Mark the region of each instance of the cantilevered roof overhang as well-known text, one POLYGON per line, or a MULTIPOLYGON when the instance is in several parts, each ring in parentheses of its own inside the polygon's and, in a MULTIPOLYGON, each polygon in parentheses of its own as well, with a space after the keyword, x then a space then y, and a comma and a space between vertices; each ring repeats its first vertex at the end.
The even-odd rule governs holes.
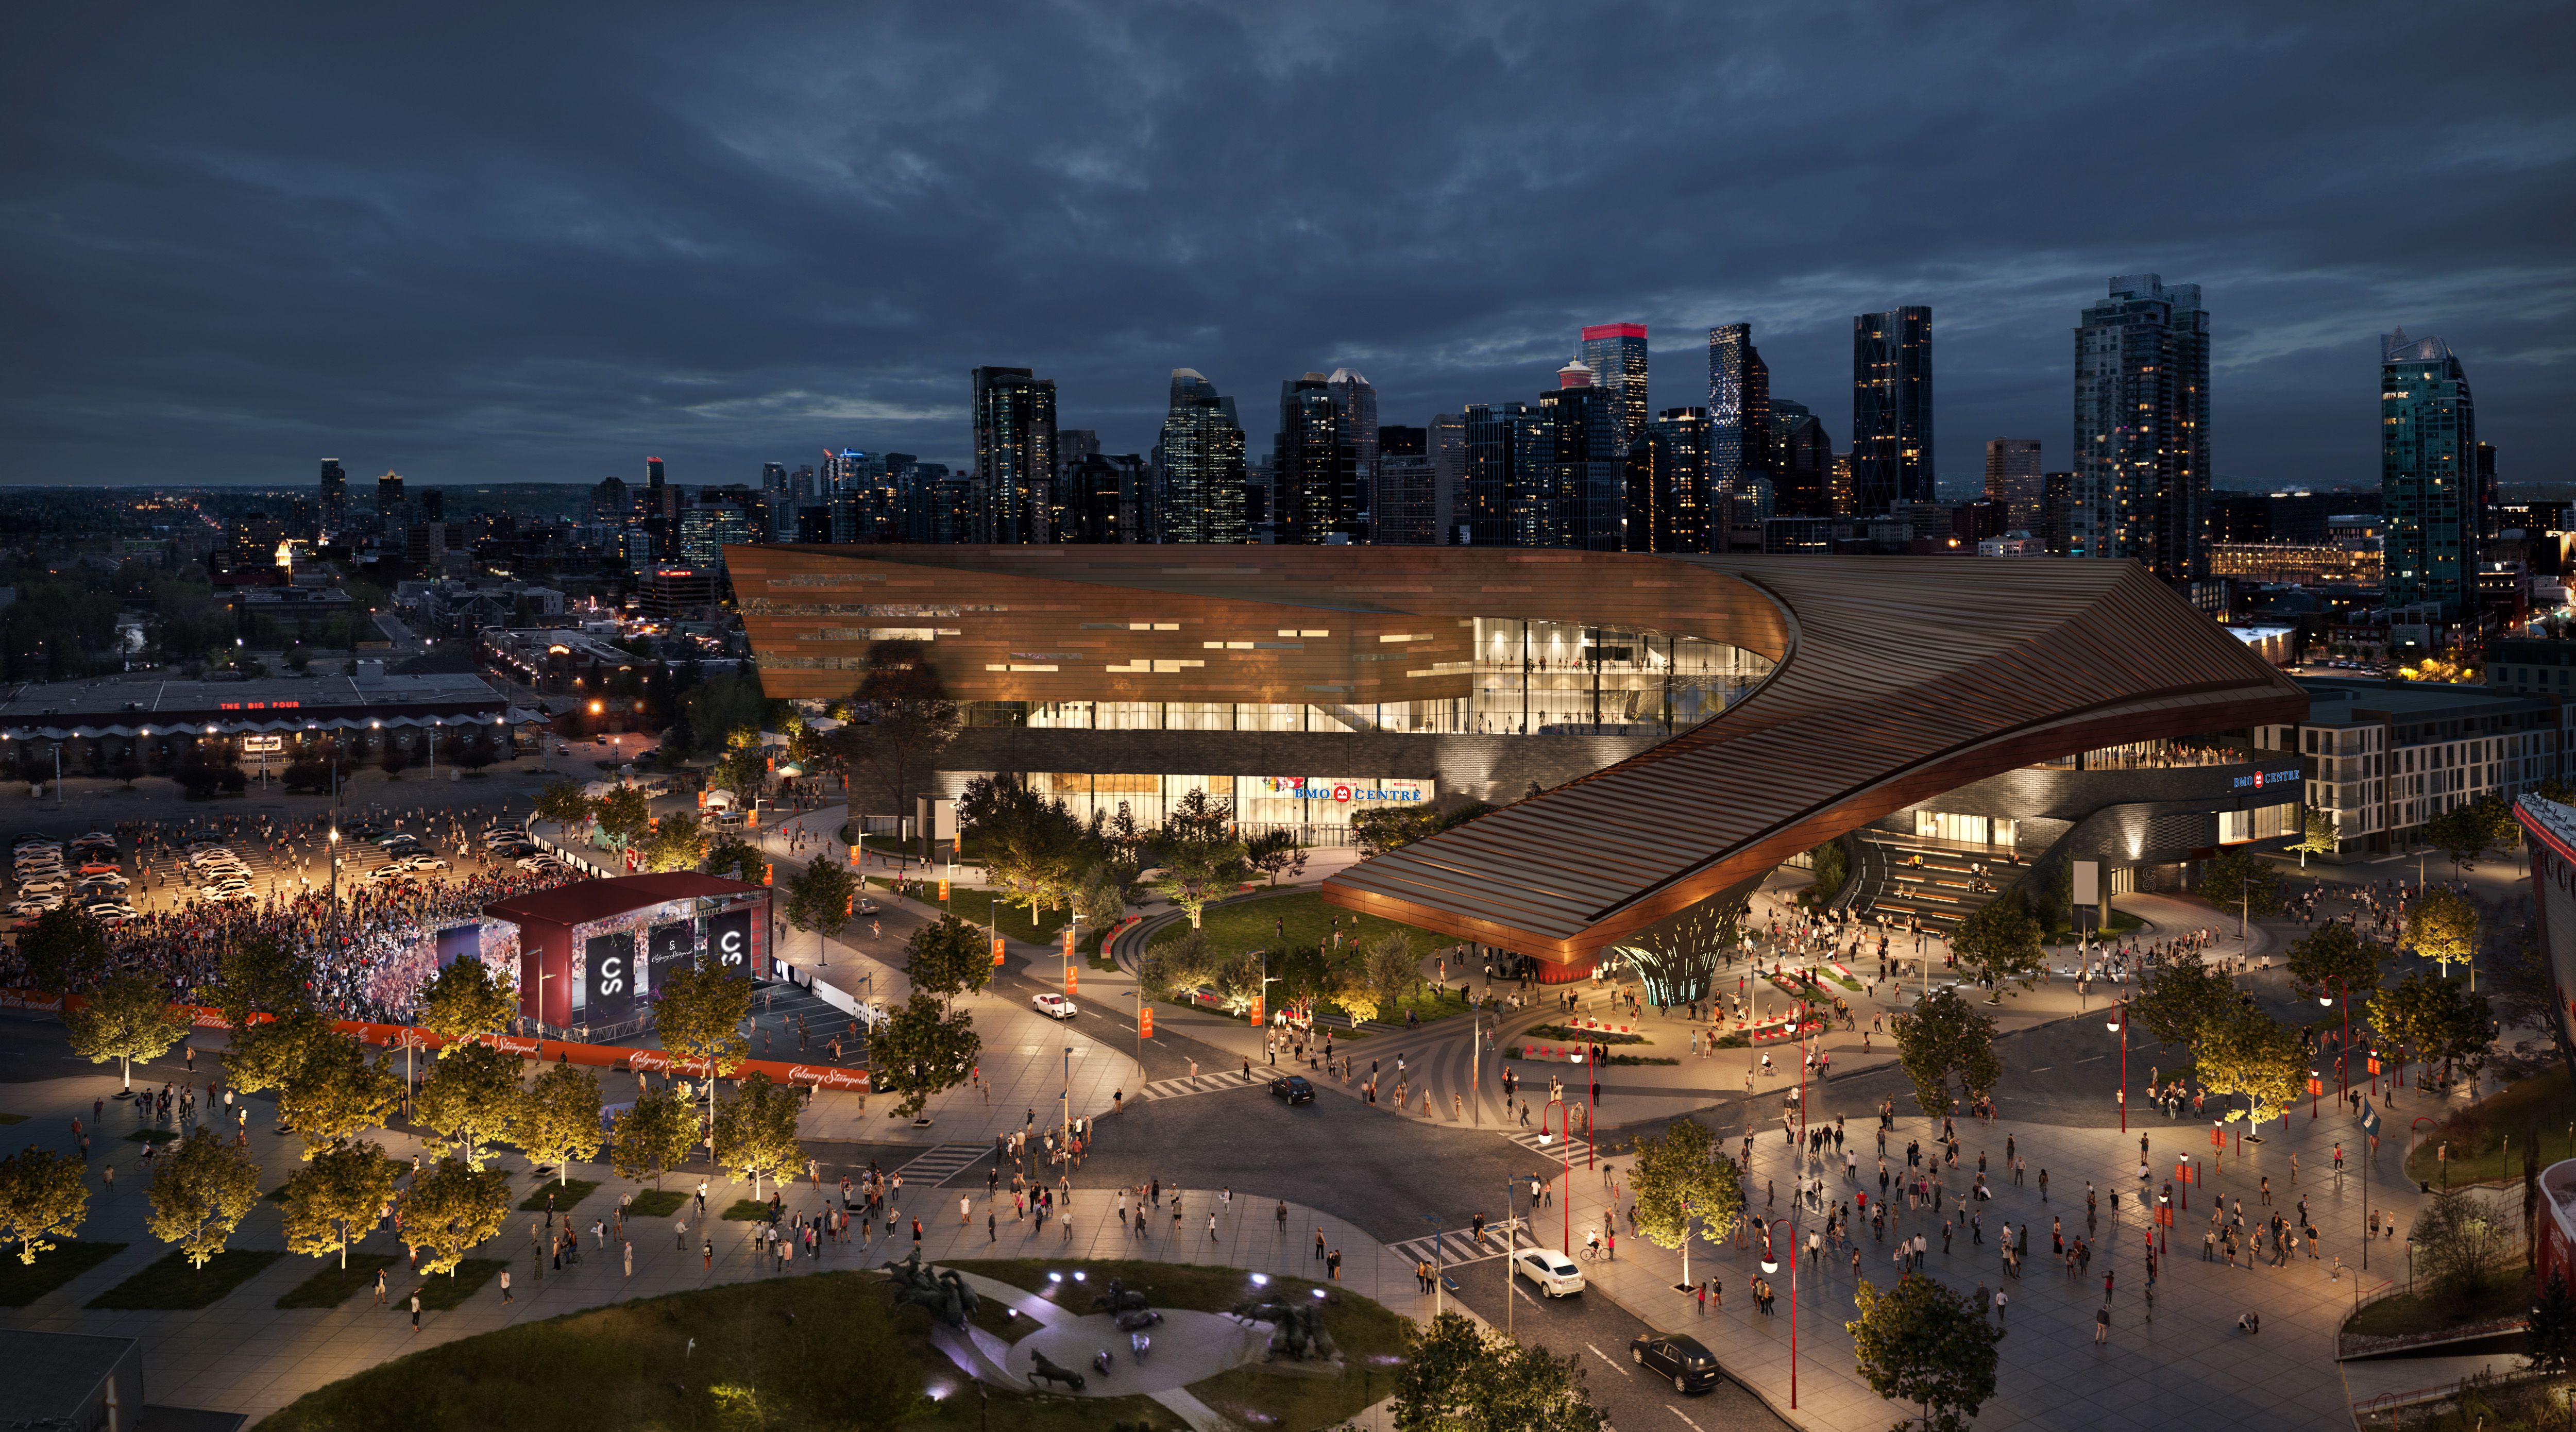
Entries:
POLYGON ((1700 606, 1741 645, 1764 649, 1746 634, 1777 632, 1774 673, 1720 717, 1638 756, 1355 867, 1324 883, 1326 901, 1558 963, 1581 963, 1670 915, 1754 879, 1796 853, 1976 779, 2100 746, 2297 722, 2308 710, 2305 692, 2134 564, 2060 559, 1733 557, 1652 558, 1674 577, 1673 606, 1700 606))

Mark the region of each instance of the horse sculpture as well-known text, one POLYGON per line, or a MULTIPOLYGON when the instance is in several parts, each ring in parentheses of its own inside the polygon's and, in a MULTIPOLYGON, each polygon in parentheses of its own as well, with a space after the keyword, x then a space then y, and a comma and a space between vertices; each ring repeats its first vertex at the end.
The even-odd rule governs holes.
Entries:
POLYGON ((1034 1386, 1042 1382, 1055 1382, 1071 1392, 1083 1392, 1087 1383, 1079 1373, 1056 1364, 1041 1351, 1032 1349, 1034 1365, 1026 1378, 1034 1386))
POLYGON ((1118 1313, 1147 1309, 1150 1302, 1142 1291, 1126 1289, 1120 1280, 1111 1279, 1104 1293, 1096 1294, 1092 1299, 1095 1309, 1118 1313))
POLYGON ((1295 1360, 1336 1357, 1338 1352, 1323 1326, 1319 1308, 1302 1303, 1252 1301, 1231 1309, 1233 1316, 1250 1321, 1268 1324, 1271 1328, 1267 1351, 1274 1358, 1283 1354, 1295 1360))
POLYGON ((912 1303, 924 1307, 935 1319, 956 1330, 963 1331, 969 1318, 980 1305, 980 1298, 954 1269, 934 1271, 922 1265, 918 1248, 903 1262, 888 1261, 881 1266, 890 1274, 897 1304, 912 1303))

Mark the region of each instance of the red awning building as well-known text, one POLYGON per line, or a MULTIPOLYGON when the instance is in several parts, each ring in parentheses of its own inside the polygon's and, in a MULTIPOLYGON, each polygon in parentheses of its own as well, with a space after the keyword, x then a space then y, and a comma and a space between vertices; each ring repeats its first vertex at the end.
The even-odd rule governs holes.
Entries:
POLYGON ((652 1024, 652 998, 674 971, 703 957, 750 976, 767 971, 770 887, 687 872, 667 872, 584 881, 485 905, 485 918, 511 926, 518 932, 521 1015, 573 1039, 611 1039, 642 1031, 652 1024))

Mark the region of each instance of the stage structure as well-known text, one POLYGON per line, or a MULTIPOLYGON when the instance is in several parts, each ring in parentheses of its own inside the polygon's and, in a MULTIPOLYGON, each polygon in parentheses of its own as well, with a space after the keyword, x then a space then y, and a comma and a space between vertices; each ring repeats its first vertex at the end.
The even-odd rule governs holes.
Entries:
POLYGON ((672 872, 583 881, 488 904, 481 948, 488 951, 515 942, 519 960, 516 978, 522 1017, 577 1039, 608 1040, 651 1028, 653 995, 675 971, 703 957, 749 976, 769 971, 770 887, 692 873, 672 872))

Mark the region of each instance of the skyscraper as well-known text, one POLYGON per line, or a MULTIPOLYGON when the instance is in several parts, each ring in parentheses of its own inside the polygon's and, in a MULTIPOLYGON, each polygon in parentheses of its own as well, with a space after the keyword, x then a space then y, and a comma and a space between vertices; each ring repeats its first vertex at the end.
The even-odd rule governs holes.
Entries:
POLYGON ((376 511, 380 522, 399 519, 404 498, 404 481, 400 475, 389 470, 376 481, 376 511))
POLYGON ((2480 440, 2476 446, 2476 500, 2480 514, 2479 535, 2483 541, 2492 541, 2500 535, 2502 505, 2496 463, 2496 450, 2492 444, 2480 440))
POLYGON ((1649 368, 1648 329, 1643 323, 1614 323, 1587 326, 1582 329, 1578 359, 1595 374, 1595 384, 1606 391, 1619 451, 1625 453, 1646 428, 1649 410, 1649 368))
POLYGON ((2181 584, 2206 575, 2205 542, 2210 468, 2208 427, 2209 323, 2197 285, 2164 286, 2157 274, 2113 277, 2107 298, 2084 309, 2075 336, 2074 492, 2069 517, 2069 554, 2114 560, 2135 559, 2160 579, 2181 584))
POLYGON ((1775 516, 1822 518, 1833 515, 1831 492, 1834 455, 1828 434, 1822 423, 1804 404, 1776 398, 1771 400, 1771 437, 1770 448, 1775 516))
POLYGON ((2010 528, 2038 534, 2042 527, 2042 511, 2045 495, 2040 440, 1996 438, 1986 444, 1985 498, 2007 504, 2010 528))
POLYGON ((1613 551, 1619 547, 1620 487, 1624 453, 1615 444, 1616 423, 1606 390, 1595 386, 1590 368, 1578 362, 1560 368, 1558 389, 1541 395, 1541 408, 1549 412, 1553 436, 1552 510, 1541 545, 1613 551))
POLYGON ((1710 529, 1714 510, 1709 469, 1710 427, 1707 411, 1697 405, 1668 408, 1650 423, 1649 433, 1664 439, 1665 451, 1657 456, 1655 477, 1669 489, 1652 500, 1658 520, 1668 523, 1672 546, 1657 546, 1652 550, 1702 552, 1718 550, 1710 529))
POLYGON ((1891 503, 1937 501, 1933 448, 1932 318, 1929 306, 1911 305, 1854 318, 1853 431, 1850 459, 1853 500, 1857 516, 1884 513, 1891 503))
POLYGON ((1371 542, 1380 545, 1437 545, 1443 541, 1438 527, 1437 490, 1432 462, 1427 450, 1427 432, 1423 427, 1388 425, 1380 428, 1377 476, 1371 499, 1371 542))
POLYGON ((1221 395, 1198 371, 1182 367, 1171 371, 1169 405, 1161 432, 1156 521, 1152 525, 1162 541, 1178 543, 1243 543, 1249 540, 1246 512, 1245 437, 1232 399, 1221 395))
POLYGON ((1369 513, 1380 450, 1377 393, 1365 376, 1346 368, 1335 369, 1327 379, 1346 440, 1352 445, 1359 511, 1363 516, 1369 513))
POLYGON ((1356 449, 1342 425, 1339 404, 1326 374, 1313 372, 1282 382, 1279 427, 1274 437, 1273 489, 1278 542, 1318 545, 1332 540, 1365 541, 1366 533, 1358 486, 1356 449))
POLYGON ((979 367, 971 371, 971 405, 975 454, 974 491, 975 541, 1003 544, 1046 543, 1053 538, 1047 527, 1056 450, 1056 394, 1053 380, 1036 379, 1027 368, 979 367))
POLYGON ((1548 414, 1525 403, 1468 405, 1463 415, 1463 485, 1468 507, 1459 517, 1473 546, 1545 546, 1553 511, 1550 477, 1555 463, 1554 435, 1548 414))
POLYGON ((347 484, 345 470, 338 459, 323 459, 320 464, 319 485, 319 520, 322 538, 327 541, 338 537, 347 527, 347 484))
POLYGON ((1770 398, 1768 372, 1751 339, 1749 322, 1715 327, 1709 331, 1709 473, 1712 497, 1737 494, 1753 476, 1769 479, 1770 398))
POLYGON ((1462 540, 1462 530, 1468 505, 1464 489, 1466 436, 1462 414, 1437 414, 1430 421, 1424 441, 1434 484, 1435 521, 1440 545, 1458 545, 1462 540))
MULTIPOLYGON (((1101 449, 1097 430, 1059 427, 1057 434, 1053 475, 1058 485, 1070 483, 1072 470, 1085 458, 1099 456, 1101 449)), ((1057 523, 1077 505, 1071 488, 1067 486, 1064 492, 1055 494, 1049 504, 1050 522, 1057 523)), ((1053 540, 1064 541, 1089 540, 1069 536, 1058 529, 1053 540)))
POLYGON ((2439 337, 2411 340, 2401 330, 2382 336, 2382 507, 2387 598, 2393 606, 2438 601, 2445 616, 2462 616, 2473 604, 2481 525, 2474 405, 2463 365, 2439 337))

